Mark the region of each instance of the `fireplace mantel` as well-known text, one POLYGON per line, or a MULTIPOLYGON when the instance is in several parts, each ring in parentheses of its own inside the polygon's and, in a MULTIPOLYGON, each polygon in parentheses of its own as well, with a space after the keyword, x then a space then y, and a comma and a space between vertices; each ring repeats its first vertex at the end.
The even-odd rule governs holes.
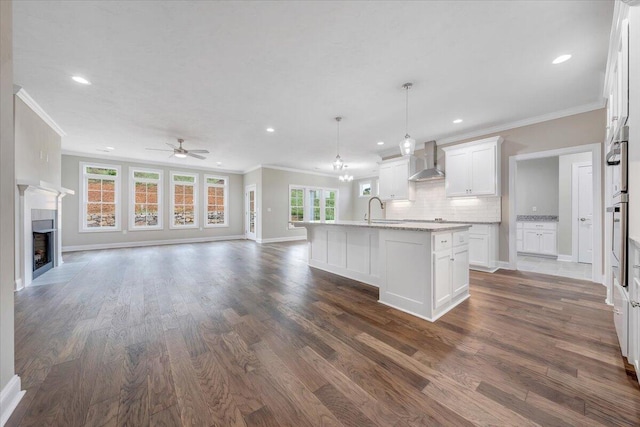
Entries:
POLYGON ((19 257, 16 261, 17 266, 15 289, 19 290, 28 285, 32 282, 33 261, 32 226, 32 210, 37 209, 49 210, 55 212, 55 223, 53 235, 55 248, 53 261, 55 267, 62 265, 61 237, 61 212, 62 198, 67 195, 74 195, 75 191, 44 181, 37 181, 17 180, 16 184, 19 191, 19 221, 20 233, 18 237, 19 249, 19 257))

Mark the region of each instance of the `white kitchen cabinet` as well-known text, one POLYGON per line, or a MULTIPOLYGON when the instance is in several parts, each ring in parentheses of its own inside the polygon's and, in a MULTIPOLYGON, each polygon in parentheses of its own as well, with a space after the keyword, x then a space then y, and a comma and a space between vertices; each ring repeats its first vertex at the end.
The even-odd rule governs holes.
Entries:
POLYGON ((629 288, 628 292, 630 302, 629 306, 628 327, 628 344, 627 359, 635 368, 636 372, 640 372, 640 243, 630 239, 629 246, 630 252, 629 257, 630 269, 629 288))
POLYGON ((496 265, 498 256, 498 224, 473 224, 469 230, 468 239, 468 255, 470 268, 476 270, 493 272, 497 269, 496 265))
POLYGON ((516 237, 516 244, 517 252, 522 252, 524 247, 524 241, 523 243, 524 237, 524 229, 523 231, 522 223, 518 222, 517 224, 516 237))
POLYGON ((481 140, 449 147, 444 147, 446 172, 445 183, 446 197, 489 196, 500 196, 500 147, 503 140, 500 136, 481 140))
POLYGON ((433 301, 433 307, 435 314, 444 308, 449 307, 451 301, 456 299, 461 296, 467 297, 469 286, 469 269, 468 265, 469 259, 468 235, 467 232, 458 232, 454 233, 446 232, 433 234, 433 284, 434 288, 433 301))
POLYGON ((557 224, 549 222, 527 222, 518 224, 519 229, 522 233, 522 245, 517 247, 519 252, 553 256, 557 256, 557 224))
POLYGON ((408 178, 416 172, 418 159, 412 156, 399 159, 395 159, 383 162, 380 166, 379 181, 379 197, 383 200, 415 200, 415 183, 408 181, 408 178))
POLYGON ((610 54, 610 61, 607 68, 607 91, 608 95, 607 108, 607 141, 609 141, 616 135, 620 128, 626 124, 628 116, 629 106, 629 26, 628 19, 624 19, 620 21, 619 28, 617 32, 618 37, 615 41, 614 49, 610 54))

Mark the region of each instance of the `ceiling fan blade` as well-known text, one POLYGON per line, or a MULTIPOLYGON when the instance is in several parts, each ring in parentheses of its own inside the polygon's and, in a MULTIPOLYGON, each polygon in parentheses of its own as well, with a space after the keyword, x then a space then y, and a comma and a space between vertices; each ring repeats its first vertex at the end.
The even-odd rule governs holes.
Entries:
POLYGON ((203 160, 207 158, 206 157, 198 155, 199 154, 194 154, 191 152, 187 152, 186 155, 189 156, 199 159, 203 160))
POLYGON ((200 153, 204 154, 209 153, 209 151, 204 149, 200 149, 196 150, 187 150, 191 153, 200 153))
POLYGON ((169 143, 167 143, 165 144, 175 149, 178 149, 178 147, 173 144, 169 143))
POLYGON ((146 148, 146 150, 159 151, 172 152, 173 150, 164 149, 150 148, 146 148))

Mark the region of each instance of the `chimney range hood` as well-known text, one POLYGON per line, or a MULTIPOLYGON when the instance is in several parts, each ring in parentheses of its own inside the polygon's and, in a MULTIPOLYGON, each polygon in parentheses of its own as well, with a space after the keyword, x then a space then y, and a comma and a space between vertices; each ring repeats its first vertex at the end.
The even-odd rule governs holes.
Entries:
POLYGON ((409 181, 430 181, 441 180, 445 178, 445 173, 437 168, 437 146, 435 141, 430 141, 425 143, 424 151, 425 167, 426 168, 409 177, 409 181))

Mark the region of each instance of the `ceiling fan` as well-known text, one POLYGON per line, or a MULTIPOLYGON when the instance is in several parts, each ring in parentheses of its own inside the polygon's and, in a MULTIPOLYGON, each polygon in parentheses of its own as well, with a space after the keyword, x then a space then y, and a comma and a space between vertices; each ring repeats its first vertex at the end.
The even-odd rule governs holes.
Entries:
POLYGON ((184 149, 182 145, 185 139, 178 139, 179 147, 167 142, 168 147, 169 145, 174 150, 163 149, 149 148, 145 148, 148 150, 173 152, 172 156, 179 158, 185 158, 188 156, 203 160, 207 158, 196 153, 200 153, 204 154, 210 152, 207 150, 188 150, 184 149))

